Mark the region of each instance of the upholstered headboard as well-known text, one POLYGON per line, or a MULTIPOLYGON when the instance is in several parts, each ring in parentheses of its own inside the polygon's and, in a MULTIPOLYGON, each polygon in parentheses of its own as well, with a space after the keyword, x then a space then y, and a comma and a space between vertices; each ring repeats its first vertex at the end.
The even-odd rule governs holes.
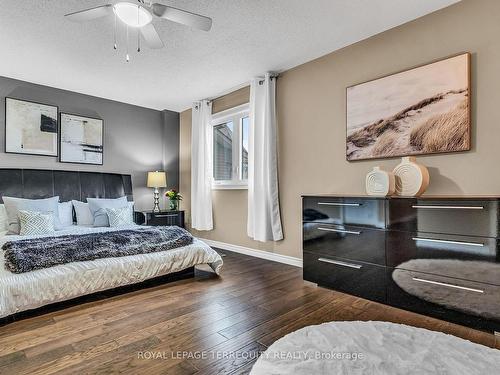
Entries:
POLYGON ((52 170, 24 169, 4 169, 0 168, 0 202, 3 202, 2 196, 8 196, 33 199, 45 198, 58 195, 61 202, 72 200, 76 200, 85 201, 86 197, 107 198, 114 198, 126 196, 129 201, 133 201, 133 196, 131 176, 122 174, 52 170))

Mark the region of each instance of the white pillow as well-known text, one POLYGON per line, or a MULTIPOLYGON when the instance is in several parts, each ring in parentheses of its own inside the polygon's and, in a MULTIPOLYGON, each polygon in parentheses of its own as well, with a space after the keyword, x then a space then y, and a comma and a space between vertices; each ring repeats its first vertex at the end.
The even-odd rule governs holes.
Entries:
POLYGON ((73 206, 71 201, 67 202, 63 202, 58 204, 59 219, 62 227, 68 227, 73 225, 73 206))
POLYGON ((128 226, 134 224, 133 219, 130 213, 130 207, 124 207, 122 208, 106 208, 108 218, 110 227, 115 227, 128 226))
POLYGON ((0 232, 3 232, 8 230, 8 219, 6 210, 4 204, 0 204, 0 232))
POLYGON ((54 226, 54 214, 46 214, 39 212, 35 212, 29 211, 19 210, 20 236, 33 235, 40 235, 53 233, 55 231, 54 226))
POLYGON ((54 226, 56 230, 63 229, 59 220, 58 204, 59 202, 59 196, 42 199, 30 199, 2 196, 9 221, 9 232, 15 234, 20 234, 19 215, 19 211, 22 210, 24 211, 39 212, 47 214, 51 213, 54 217, 54 226))
POLYGON ((77 225, 82 225, 84 226, 93 225, 94 220, 90 210, 89 207, 88 203, 80 202, 81 201, 72 200, 72 204, 75 209, 77 222, 77 225))

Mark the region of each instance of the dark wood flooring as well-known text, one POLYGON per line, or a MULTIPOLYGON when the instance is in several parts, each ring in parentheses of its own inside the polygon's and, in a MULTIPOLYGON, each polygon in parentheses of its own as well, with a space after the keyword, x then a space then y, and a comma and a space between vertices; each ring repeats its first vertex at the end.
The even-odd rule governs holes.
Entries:
POLYGON ((134 374, 247 374, 260 351, 264 350, 277 339, 304 326, 338 320, 380 320, 401 323, 445 332, 489 346, 495 346, 495 339, 493 335, 383 305, 318 287, 303 281, 301 269, 252 257, 221 251, 226 255, 223 275, 219 278, 204 272, 197 272, 196 278, 152 287, 103 300, 91 302, 8 324, 0 328, 0 374, 109 374, 113 373, 134 374))

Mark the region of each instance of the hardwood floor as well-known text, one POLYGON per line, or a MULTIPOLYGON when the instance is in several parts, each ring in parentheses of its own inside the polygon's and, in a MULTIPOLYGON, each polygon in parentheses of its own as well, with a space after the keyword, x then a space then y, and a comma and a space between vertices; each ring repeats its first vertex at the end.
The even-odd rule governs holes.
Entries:
POLYGON ((0 328, 0 374, 102 374, 106 373, 145 374, 247 374, 260 351, 264 350, 277 339, 288 333, 308 325, 337 320, 380 320, 401 323, 449 333, 475 342, 494 347, 495 339, 493 335, 372 302, 318 287, 302 281, 302 269, 243 255, 222 251, 226 256, 223 274, 220 278, 199 270, 196 278, 152 287, 103 300, 72 307, 12 323, 0 328))

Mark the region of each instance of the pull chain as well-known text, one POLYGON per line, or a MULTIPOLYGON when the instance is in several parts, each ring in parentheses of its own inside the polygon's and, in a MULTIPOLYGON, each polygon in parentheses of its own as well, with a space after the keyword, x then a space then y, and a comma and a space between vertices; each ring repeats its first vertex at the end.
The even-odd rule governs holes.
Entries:
POLYGON ((114 15, 114 47, 113 45, 114 50, 117 50, 117 17, 115 12, 114 15))
POLYGON ((126 61, 128 62, 130 61, 129 50, 129 28, 127 24, 126 29, 126 61))
MULTIPOLYGON (((139 52, 141 51, 140 40, 141 42, 140 33, 140 28, 137 28, 137 52, 139 52)), ((138 6, 137 21, 139 25, 140 22, 140 6, 138 6)))

